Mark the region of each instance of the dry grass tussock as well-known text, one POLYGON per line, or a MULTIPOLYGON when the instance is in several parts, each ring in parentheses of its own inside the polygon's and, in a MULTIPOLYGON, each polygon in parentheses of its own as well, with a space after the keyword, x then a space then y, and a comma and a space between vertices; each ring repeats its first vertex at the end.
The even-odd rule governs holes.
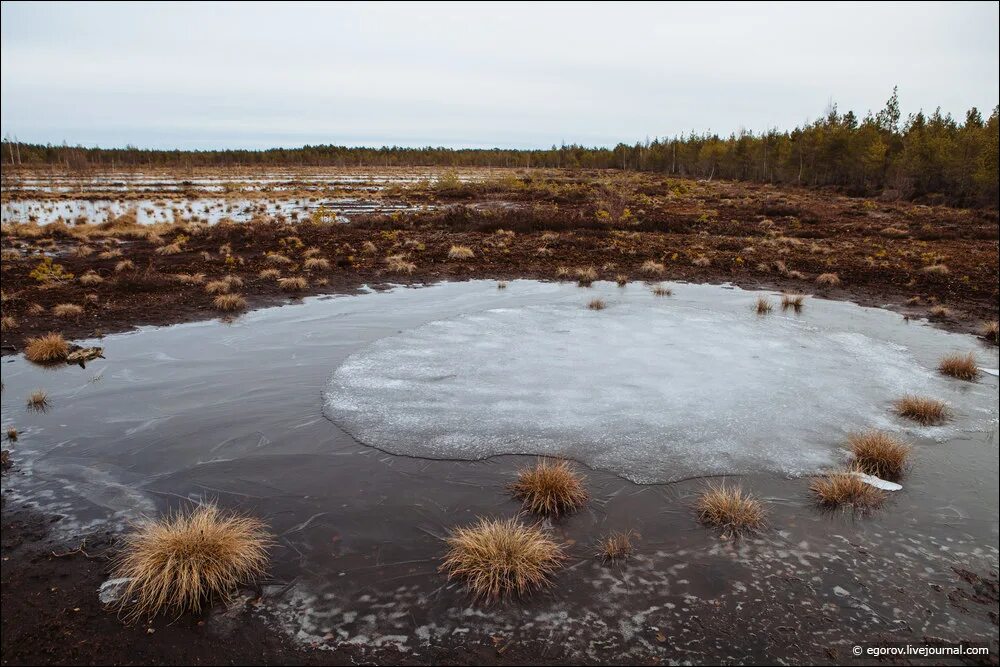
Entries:
POLYGON ((466 246, 456 245, 452 245, 447 253, 448 259, 458 260, 462 260, 474 258, 475 254, 472 249, 466 246))
POLYGON ((162 612, 179 615, 188 611, 199 613, 205 604, 217 600, 226 600, 242 585, 251 583, 264 574, 268 559, 267 550, 272 540, 264 525, 257 519, 223 512, 212 504, 199 506, 189 512, 180 512, 158 519, 146 519, 139 522, 122 540, 121 549, 114 566, 114 576, 129 579, 119 601, 119 608, 128 618, 153 617, 162 612))
POLYGON ((800 294, 782 294, 781 305, 782 310, 792 309, 796 313, 801 312, 804 305, 805 296, 800 294))
POLYGON ((579 286, 584 287, 589 287, 592 283, 598 279, 598 272, 592 267, 582 267, 575 270, 575 275, 577 279, 579 286))
POLYGON ((52 309, 52 314, 57 317, 62 318, 73 318, 81 316, 83 314, 84 310, 82 306, 75 304, 63 303, 55 305, 52 309))
POLYGON ((486 599, 504 599, 515 595, 522 596, 550 585, 552 578, 566 558, 562 546, 553 540, 538 526, 525 526, 516 519, 494 520, 482 518, 473 526, 454 529, 446 539, 448 550, 440 569, 451 579, 462 579, 476 597, 486 599))
POLYGON ((269 268, 263 270, 259 272, 258 277, 265 280, 274 280, 280 278, 281 274, 279 270, 275 268, 269 268))
POLYGON ((651 260, 646 260, 640 267, 639 271, 644 275, 654 277, 662 275, 665 270, 664 264, 651 260))
POLYGON ((810 485, 810 489, 819 505, 827 509, 833 509, 844 506, 850 506, 857 512, 866 512, 877 508, 883 504, 887 497, 886 492, 866 483, 858 476, 849 471, 830 473, 824 476, 816 478, 810 485))
POLYGON ((926 266, 921 269, 923 273, 933 275, 947 275, 951 272, 948 266, 944 264, 934 264, 932 265, 926 266))
POLYGON ((726 535, 736 535, 756 530, 764 526, 765 516, 762 504, 750 494, 743 491, 740 486, 727 486, 723 483, 711 483, 699 497, 696 504, 697 518, 705 525, 720 528, 726 535))
POLYGON ((940 360, 938 368, 941 373, 956 378, 967 381, 976 381, 980 376, 980 372, 974 354, 971 352, 967 354, 951 354, 946 356, 940 360))
POLYGON ((15 330, 18 326, 18 322, 14 317, 10 316, 3 316, 0 319, 0 331, 5 332, 15 330))
POLYGON ((997 320, 993 320, 984 323, 980 328, 980 335, 984 338, 995 344, 1000 343, 1000 324, 997 320))
POLYGON ((831 287, 839 285, 841 281, 836 273, 824 273, 817 276, 816 281, 817 284, 823 286, 831 287))
POLYGON ((618 274, 615 278, 616 284, 617 282, 618 287, 626 287, 629 282, 629 276, 622 274, 618 274))
POLYGON ((657 285, 651 288, 652 294, 659 297, 663 297, 672 296, 672 290, 669 288, 661 285, 657 285))
POLYGON ((760 296, 756 299, 755 306, 756 314, 763 315, 772 312, 773 308, 771 301, 766 296, 760 296))
POLYGON ((79 276, 78 281, 85 286, 91 286, 103 283, 105 279, 93 271, 89 271, 79 276))
POLYGON ((300 276, 294 277, 278 278, 278 286, 282 291, 291 292, 295 292, 302 291, 308 288, 308 281, 304 278, 300 276))
POLYGON ((946 403, 936 399, 911 395, 907 395, 896 401, 894 405, 896 412, 901 416, 917 422, 924 426, 939 425, 947 421, 952 414, 946 403))
POLYGON ((47 394, 44 390, 39 389, 32 392, 27 399, 27 407, 31 410, 40 412, 44 412, 50 405, 47 394))
POLYGON ((591 300, 588 304, 588 308, 592 310, 604 310, 607 306, 606 302, 603 299, 597 298, 591 300))
POLYGON ((330 269, 330 261, 324 258, 311 257, 306 259, 303 265, 304 269, 310 271, 324 271, 330 269))
POLYGON ((605 564, 612 564, 619 561, 624 561, 633 553, 634 549, 632 542, 634 534, 631 530, 621 532, 616 530, 600 540, 598 548, 597 555, 605 564))
POLYGON ((897 480, 903 476, 909 461, 911 453, 910 446, 890 434, 875 430, 870 430, 863 433, 849 435, 848 441, 850 449, 853 454, 855 467, 862 472, 891 481, 897 480))
POLYGON ((386 261, 387 269, 391 272, 412 274, 417 268, 415 263, 408 261, 404 255, 400 254, 387 256, 386 261))
POLYGON ((565 460, 552 461, 541 458, 534 467, 519 470, 517 481, 511 484, 509 488, 514 497, 522 501, 524 508, 539 515, 558 516, 572 512, 582 507, 589 497, 583 483, 583 478, 576 473, 570 463, 565 460))
POLYGON ((24 351, 24 355, 29 361, 42 364, 60 362, 65 360, 69 351, 69 344, 61 334, 51 332, 41 336, 28 338, 24 351))
POLYGON ((216 309, 225 312, 238 312, 246 309, 247 303, 243 297, 237 294, 229 293, 224 293, 215 297, 213 304, 216 309))
POLYGON ((125 271, 135 270, 135 264, 130 260, 126 259, 120 261, 116 263, 114 270, 117 274, 125 271))
POLYGON ((702 255, 692 260, 692 265, 699 267, 707 267, 711 265, 711 260, 707 257, 702 255))

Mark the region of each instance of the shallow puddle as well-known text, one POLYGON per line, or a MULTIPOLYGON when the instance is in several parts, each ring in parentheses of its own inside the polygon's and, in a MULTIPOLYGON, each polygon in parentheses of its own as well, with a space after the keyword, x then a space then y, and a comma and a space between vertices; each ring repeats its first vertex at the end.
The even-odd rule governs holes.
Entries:
POLYGON ((205 497, 264 517, 280 537, 262 613, 299 640, 322 646, 346 642, 426 656, 455 645, 539 644, 549 659, 608 661, 636 659, 747 660, 772 656, 779 645, 788 659, 811 657, 883 631, 896 637, 995 638, 996 627, 976 605, 961 613, 948 595, 962 584, 953 567, 984 573, 997 568, 997 377, 986 375, 976 385, 937 377, 935 363, 945 352, 974 350, 983 366, 997 368, 997 352, 968 336, 949 334, 885 311, 811 298, 801 314, 775 312, 761 319, 751 309, 757 293, 717 286, 673 284, 674 297, 654 297, 644 285, 593 287, 515 280, 503 291, 487 280, 311 300, 247 314, 232 323, 199 322, 106 337, 106 360, 48 371, 11 356, 3 359, 2 425, 20 429, 3 486, 7 502, 29 502, 65 517, 54 527, 72 541, 89 529, 205 497), (552 590, 520 603, 479 605, 437 572, 447 528, 485 516, 511 516, 519 510, 504 487, 531 456, 503 455, 460 461, 505 451, 568 453, 586 462, 591 501, 585 510, 551 526, 572 555, 552 590), (842 463, 845 432, 871 424, 902 432, 914 443, 914 467, 885 509, 869 518, 816 511, 808 498, 808 479, 788 476, 842 463), (739 479, 768 506, 768 526, 759 536, 729 541, 695 523, 690 506, 705 480, 641 485, 623 478, 667 480, 725 471, 743 472, 739 479), (888 406, 900 391, 930 392, 954 405, 957 420, 940 429, 915 429, 891 416, 888 406), (593 557, 598 537, 625 528, 639 533, 637 557, 607 568, 593 557), (37 387, 48 391, 52 407, 45 414, 25 410, 25 398, 37 387), (523 438, 514 426, 545 433, 544 442, 523 438), (439 457, 397 456, 359 442, 351 433, 386 450, 439 457), (609 303, 603 312, 585 308, 598 295, 609 303), (344 413, 345 400, 359 409, 364 419, 344 413), (469 450, 464 435, 488 435, 469 450))

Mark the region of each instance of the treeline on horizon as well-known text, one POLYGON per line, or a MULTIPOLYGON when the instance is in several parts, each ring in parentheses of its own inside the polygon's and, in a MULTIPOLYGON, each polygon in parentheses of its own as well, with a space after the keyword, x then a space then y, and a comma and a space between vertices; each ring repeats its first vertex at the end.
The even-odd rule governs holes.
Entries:
POLYGON ((60 166, 81 171, 95 168, 285 166, 387 167, 401 166, 569 168, 637 170, 700 178, 836 187, 850 193, 871 195, 883 192, 904 199, 922 199, 964 206, 998 206, 999 105, 986 120, 976 108, 970 109, 961 122, 937 110, 928 115, 922 111, 902 119, 895 89, 883 109, 859 119, 853 112, 840 113, 834 104, 823 118, 790 131, 742 132, 723 137, 708 132, 607 148, 566 145, 544 149, 471 149, 382 147, 376 148, 323 145, 261 150, 158 150, 134 148, 108 149, 14 143, 4 140, 4 164, 60 166))

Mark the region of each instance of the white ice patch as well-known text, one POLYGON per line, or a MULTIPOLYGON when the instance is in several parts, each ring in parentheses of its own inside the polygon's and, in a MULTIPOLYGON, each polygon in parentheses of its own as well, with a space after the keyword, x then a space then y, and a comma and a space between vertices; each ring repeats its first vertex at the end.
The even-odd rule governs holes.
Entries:
MULTIPOLYGON (((325 399, 328 416, 365 443, 393 453, 434 458, 478 459, 504 453, 560 455, 615 472, 639 483, 672 481, 697 475, 742 473, 765 470, 795 475, 813 473, 840 461, 839 447, 848 432, 870 426, 900 428, 899 420, 891 414, 891 401, 908 392, 953 397, 946 380, 919 364, 903 345, 850 329, 860 324, 847 318, 812 324, 809 319, 783 316, 756 317, 747 306, 661 300, 656 303, 613 301, 605 311, 590 311, 582 303, 498 309, 434 322, 376 342, 346 360, 334 373, 325 399)), ((965 404, 981 398, 968 395, 965 404)))
POLYGON ((871 475, 859 471, 855 471, 852 473, 864 482, 876 488, 889 491, 898 491, 902 489, 902 485, 871 475))

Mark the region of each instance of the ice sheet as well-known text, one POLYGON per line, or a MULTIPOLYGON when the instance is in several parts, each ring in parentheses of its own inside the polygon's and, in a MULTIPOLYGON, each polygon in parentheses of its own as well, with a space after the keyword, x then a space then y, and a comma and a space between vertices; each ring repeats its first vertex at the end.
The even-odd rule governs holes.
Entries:
POLYGON ((989 393, 957 396, 954 383, 919 363, 903 344, 883 339, 856 320, 813 323, 808 319, 776 315, 758 318, 750 309, 714 301, 678 303, 623 299, 598 312, 576 303, 503 308, 433 322, 376 342, 346 360, 334 373, 326 396, 327 415, 363 442, 393 453, 435 458, 477 459, 507 453, 567 456, 642 483, 671 481, 694 476, 769 471, 791 475, 810 474, 844 461, 843 441, 848 432, 873 426, 896 430, 910 428, 891 413, 891 401, 908 392, 948 399, 961 398, 963 420, 944 429, 960 428, 989 413, 989 393))

